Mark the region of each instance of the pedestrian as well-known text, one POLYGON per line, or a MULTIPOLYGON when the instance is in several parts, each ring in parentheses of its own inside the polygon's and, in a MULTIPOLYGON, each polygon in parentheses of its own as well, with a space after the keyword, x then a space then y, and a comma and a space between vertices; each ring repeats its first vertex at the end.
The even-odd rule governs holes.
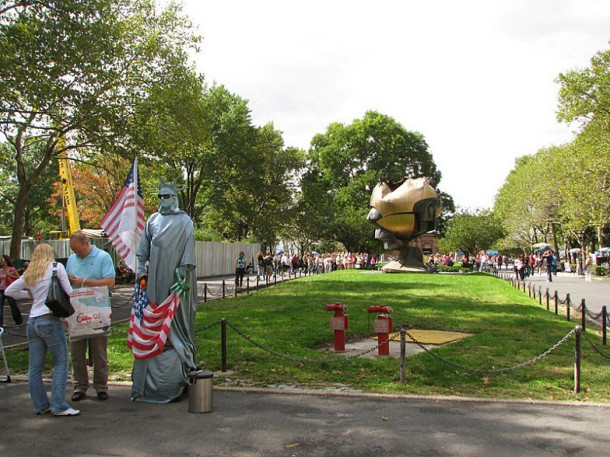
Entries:
MULTIPOLYGON (((87 352, 88 348, 93 364, 93 386, 97 393, 97 398, 102 401, 108 400, 108 368, 107 349, 109 329, 107 331, 90 336, 72 337, 70 343, 74 382, 74 390, 71 401, 80 401, 85 398, 89 383, 87 365, 87 352)), ((109 290, 115 286, 115 270, 111 256, 90 243, 86 234, 79 230, 71 234, 70 245, 73 252, 68 259, 66 266, 66 270, 71 283, 74 288, 107 286, 109 290)), ((98 306, 110 306, 110 299, 108 294, 99 298, 98 306)))
POLYGON ((23 319, 16 301, 13 297, 5 296, 5 289, 14 281, 20 277, 20 275, 14 267, 9 255, 2 255, 0 258, 0 327, 4 327, 4 306, 5 298, 9 304, 14 322, 18 326, 23 323, 23 319))
POLYGON ((587 256, 585 264, 584 272, 585 276, 585 282, 592 282, 592 278, 593 268, 591 257, 587 256))
POLYGON ((546 268, 547 278, 547 282, 552 282, 553 260, 553 254, 551 250, 549 249, 550 250, 546 250, 542 258, 544 264, 546 268))
POLYGON ((81 411, 73 409, 66 401, 65 397, 68 369, 68 350, 66 336, 61 318, 55 317, 45 303, 51 281, 53 270, 55 270, 64 291, 69 294, 73 291, 63 265, 55 261, 52 247, 45 243, 35 246, 30 264, 24 275, 13 282, 5 291, 6 295, 15 298, 21 298, 21 293, 25 290, 32 300, 32 304, 27 323, 27 334, 29 354, 28 382, 34 413, 40 415, 50 412, 56 416, 71 416, 78 415, 81 411), (51 401, 49 401, 43 379, 43 371, 47 352, 51 352, 54 367, 53 371, 51 393, 51 401))
POLYGON ((245 272, 246 259, 243 251, 240 251, 239 255, 236 260, 235 267, 235 272, 236 276, 235 281, 236 287, 243 287, 243 280, 245 272))

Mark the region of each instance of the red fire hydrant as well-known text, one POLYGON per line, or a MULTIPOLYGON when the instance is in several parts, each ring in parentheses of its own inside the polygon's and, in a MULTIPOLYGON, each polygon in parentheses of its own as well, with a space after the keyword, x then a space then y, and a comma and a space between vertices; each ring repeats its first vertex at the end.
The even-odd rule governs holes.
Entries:
POLYGON ((334 330, 334 348, 335 352, 345 352, 345 331, 348 327, 348 315, 343 313, 347 310, 347 305, 340 303, 326 305, 326 311, 334 311, 334 316, 330 318, 330 326, 331 330, 334 330))
POLYGON ((389 316, 392 312, 392 308, 385 305, 381 305, 377 306, 368 306, 368 313, 378 313, 377 319, 374 322, 374 331, 378 336, 378 355, 390 355, 389 340, 389 333, 393 331, 392 324, 392 318, 389 316))

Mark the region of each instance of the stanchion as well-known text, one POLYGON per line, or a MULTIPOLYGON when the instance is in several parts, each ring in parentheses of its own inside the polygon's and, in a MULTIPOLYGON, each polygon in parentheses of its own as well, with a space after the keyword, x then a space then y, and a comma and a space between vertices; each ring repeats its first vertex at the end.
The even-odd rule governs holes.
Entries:
POLYGON ((539 300, 539 304, 542 305, 542 289, 540 285, 539 287, 539 292, 538 296, 539 300))
POLYGON ((247 288, 246 286, 247 294, 251 293, 250 292, 250 290, 249 286, 250 282, 250 278, 248 275, 247 282, 247 288))
POLYGON ((606 346, 607 344, 607 328, 608 320, 607 307, 604 305, 602 308, 602 335, 603 345, 606 346))
POLYGON ((400 355, 401 359, 400 374, 400 383, 404 383, 406 379, 406 341, 405 337, 407 332, 403 326, 400 331, 400 355))
POLYGON ((581 320, 581 324, 582 330, 585 330, 586 328, 586 305, 584 297, 581 301, 581 307, 582 311, 581 320))
POLYGON ((549 290, 547 287, 546 292, 546 308, 548 312, 550 308, 550 306, 549 301, 550 303, 550 297, 549 290))
POLYGON ((225 281, 223 278, 222 283, 222 297, 224 300, 225 296, 225 281))
POLYGON ((207 302, 207 283, 204 283, 204 303, 207 302))
POLYGON ((574 394, 578 394, 580 391, 580 370, 581 360, 580 362, 581 355, 580 334, 582 330, 578 325, 575 329, 575 349, 574 372, 574 394))

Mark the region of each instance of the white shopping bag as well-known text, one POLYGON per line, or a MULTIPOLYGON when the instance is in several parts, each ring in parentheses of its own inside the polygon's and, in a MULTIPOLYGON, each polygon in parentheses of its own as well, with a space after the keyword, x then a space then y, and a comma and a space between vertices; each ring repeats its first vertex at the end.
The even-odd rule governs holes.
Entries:
POLYGON ((70 338, 92 336, 107 334, 109 331, 111 323, 112 311, 108 297, 108 289, 105 285, 100 287, 90 287, 75 289, 71 295, 71 303, 75 310, 74 314, 64 320, 70 338))

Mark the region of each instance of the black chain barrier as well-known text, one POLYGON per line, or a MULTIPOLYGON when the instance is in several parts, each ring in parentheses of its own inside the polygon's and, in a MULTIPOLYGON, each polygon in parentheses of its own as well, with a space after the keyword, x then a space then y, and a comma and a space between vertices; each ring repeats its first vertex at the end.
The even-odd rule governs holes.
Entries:
POLYGON ((593 349, 596 352, 603 357, 609 360, 610 360, 610 355, 604 354, 591 340, 587 334, 583 332, 587 341, 593 349))
POLYGON ((446 364, 472 373, 483 374, 496 374, 509 372, 535 364, 556 350, 563 344, 573 335, 577 332, 576 328, 573 329, 553 346, 543 353, 536 357, 520 364, 510 367, 488 370, 474 369, 452 362, 434 353, 427 348, 406 331, 406 335, 416 344, 427 353, 446 364))
MULTIPOLYGON (((580 305, 576 306, 571 299, 570 293, 567 293, 565 298, 562 301, 558 296, 557 290, 551 296, 547 287, 545 295, 547 311, 549 308, 549 302, 551 298, 555 301, 555 314, 558 314, 558 305, 566 305, 566 315, 568 322, 570 319, 570 309, 581 312, 581 325, 584 331, 586 327, 586 317, 602 327, 602 343, 607 346, 607 331, 610 327, 610 323, 605 306, 602 307, 602 311, 596 314, 590 312, 586 305, 585 299, 582 299, 580 305)), ((504 273, 495 275, 497 277, 507 281, 517 289, 521 289, 521 284, 525 293, 525 280, 522 281, 504 273)), ((540 304, 542 304, 542 297, 540 294, 539 299, 540 304)), ((541 285, 538 293, 542 294, 541 285)), ((532 284, 528 283, 528 291, 532 284)), ((535 286, 534 291, 533 298, 535 298, 535 286)), ((530 297, 532 296, 530 291, 530 297)))
POLYGON ((345 362, 355 358, 361 357, 378 349, 389 343, 389 339, 363 352, 349 356, 337 358, 315 360, 298 358, 281 353, 272 349, 268 348, 257 342, 243 332, 225 319, 226 324, 243 338, 255 346, 277 357, 305 364, 320 364, 341 363, 345 363, 345 362))

